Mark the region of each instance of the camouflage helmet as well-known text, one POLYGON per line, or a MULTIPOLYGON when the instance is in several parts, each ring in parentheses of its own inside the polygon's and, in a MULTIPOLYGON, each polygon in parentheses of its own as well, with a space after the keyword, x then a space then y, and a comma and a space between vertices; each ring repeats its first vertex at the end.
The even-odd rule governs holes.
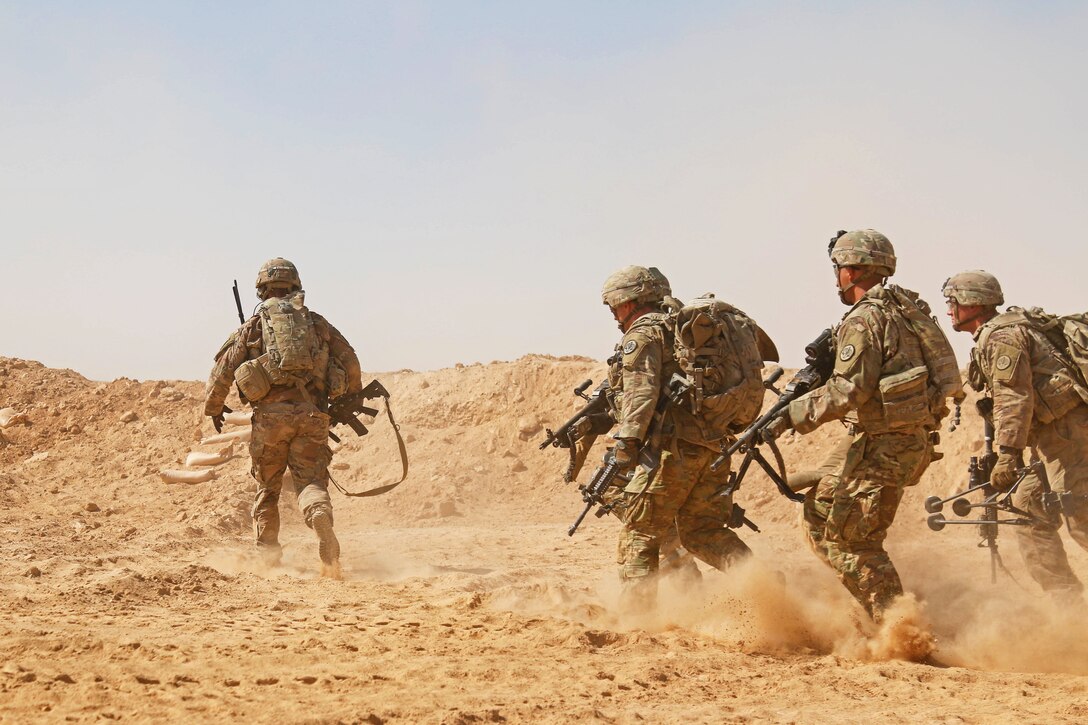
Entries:
POLYGON ((301 289, 301 282, 297 269, 294 264, 283 258, 273 258, 264 263, 258 273, 256 284, 257 292, 261 292, 267 287, 283 287, 301 289))
POLYGON ((970 270, 955 275, 947 279, 943 286, 942 293, 946 298, 953 299, 960 305, 994 306, 1004 304, 1003 290, 995 276, 982 270, 970 270))
POLYGON ((871 229, 866 229, 840 233, 832 239, 828 249, 829 255, 835 265, 839 267, 861 266, 870 267, 885 277, 892 276, 896 268, 896 258, 893 246, 886 236, 879 232, 871 229))
POLYGON ((660 302, 663 296, 660 281, 665 279, 658 270, 657 277, 647 268, 639 266, 628 266, 615 272, 606 279, 602 289, 602 299, 605 304, 614 308, 627 301, 646 302, 660 302))

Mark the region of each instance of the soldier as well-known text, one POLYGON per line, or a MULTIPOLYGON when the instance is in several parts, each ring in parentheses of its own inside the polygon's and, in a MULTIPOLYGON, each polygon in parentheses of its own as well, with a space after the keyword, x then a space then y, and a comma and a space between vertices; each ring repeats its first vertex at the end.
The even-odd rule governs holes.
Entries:
MULTIPOLYGON (((701 582, 702 576, 693 556, 682 547, 674 526, 663 535, 659 543, 659 571, 662 576, 675 575, 685 583, 696 584, 701 582)), ((570 468, 563 477, 566 482, 573 481, 581 470, 590 450, 599 436, 612 430, 616 426, 610 410, 597 415, 596 420, 588 420, 573 432, 575 451, 570 468)), ((672 295, 671 286, 666 276, 656 267, 650 267, 646 269, 655 282, 655 297, 661 300, 660 304, 663 311, 676 314, 684 305, 672 295)), ((623 492, 617 487, 605 492, 602 503, 607 504, 616 515, 622 517, 616 505, 623 492)))
POLYGON ((1088 393, 1071 365, 1040 330, 1031 324, 1021 308, 1012 307, 1000 314, 996 307, 1005 303, 998 279, 982 270, 959 273, 946 281, 943 288, 954 330, 970 333, 976 343, 971 353, 968 382, 992 401, 991 417, 999 453, 990 476, 993 488, 1007 492, 1018 477, 1027 447, 1044 463, 1045 478, 1029 472, 1012 496, 1013 504, 1033 516, 1032 525, 1016 527, 1020 552, 1033 579, 1057 600, 1083 605, 1082 585, 1071 569, 1059 533, 1061 519, 1057 507, 1043 505, 1047 482, 1057 494, 1071 494, 1067 515, 1069 533, 1076 542, 1088 550, 1088 409, 1084 401, 1088 393))
POLYGON ((204 414, 211 417, 216 430, 221 430, 226 399, 232 382, 237 381, 240 394, 254 407, 251 445, 252 475, 259 484, 252 512, 258 548, 273 565, 280 560, 278 501, 284 472, 289 466, 305 522, 317 535, 323 575, 339 577, 339 543, 334 532, 332 506, 328 491, 328 468, 332 454, 327 441, 330 419, 327 413, 329 399, 362 390, 360 364, 353 348, 330 323, 304 306, 304 294, 296 267, 286 259, 274 258, 262 265, 255 287, 262 302, 257 311, 219 348, 206 390, 204 414))
POLYGON ((814 552, 834 569, 842 583, 874 620, 880 621, 885 610, 903 590, 900 578, 883 544, 906 487, 916 485, 934 455, 930 434, 947 411, 943 396, 932 392, 921 339, 903 311, 911 303, 928 315, 928 309, 913 293, 885 282, 895 272, 896 257, 889 239, 873 229, 837 234, 829 248, 841 302, 851 307, 835 332, 835 368, 826 384, 791 402, 787 410, 768 425, 766 434, 773 437, 789 429, 805 434, 832 420, 849 421, 850 438, 832 452, 832 460, 813 475, 817 485, 807 493, 803 509, 807 535, 814 552))
POLYGON ((672 333, 662 307, 663 289, 647 268, 630 266, 612 274, 603 285, 602 296, 624 334, 609 368, 609 383, 614 393, 612 414, 617 424, 613 454, 625 472, 633 472, 617 510, 624 523, 617 554, 622 584, 622 608, 639 611, 655 600, 661 544, 675 531, 686 551, 719 570, 751 554, 749 549, 726 524, 732 508, 731 498, 713 496, 727 482, 728 466, 712 473, 710 465, 720 451, 720 441, 707 442, 691 412, 679 406, 658 406, 672 375, 680 372, 672 351, 672 333), (660 464, 652 476, 637 466, 641 445, 654 446, 661 454, 660 464))

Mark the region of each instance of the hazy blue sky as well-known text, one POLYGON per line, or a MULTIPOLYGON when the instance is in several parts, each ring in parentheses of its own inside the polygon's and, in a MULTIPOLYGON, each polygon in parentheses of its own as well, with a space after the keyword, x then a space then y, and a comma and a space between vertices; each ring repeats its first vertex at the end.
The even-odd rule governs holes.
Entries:
MULTIPOLYGON (((901 257, 896 282, 921 292, 943 313, 940 283, 953 272, 982 266, 1001 277, 1010 303, 1042 305, 1060 312, 1087 309, 1088 231, 1088 3, 454 2, 0 2, 0 257, 9 307, 0 331, 0 353, 75 369, 92 378, 203 378, 219 345, 237 323, 229 286, 238 277, 248 309, 256 270, 267 257, 285 255, 299 266, 310 304, 352 339, 367 370, 424 369, 540 353, 607 356, 618 334, 598 295, 602 281, 613 269, 630 263, 660 266, 682 298, 711 290, 756 316, 795 365, 802 345, 841 315, 825 248, 836 228, 876 227, 889 235, 901 257)), ((953 335, 960 353, 970 346, 966 334, 953 335)))

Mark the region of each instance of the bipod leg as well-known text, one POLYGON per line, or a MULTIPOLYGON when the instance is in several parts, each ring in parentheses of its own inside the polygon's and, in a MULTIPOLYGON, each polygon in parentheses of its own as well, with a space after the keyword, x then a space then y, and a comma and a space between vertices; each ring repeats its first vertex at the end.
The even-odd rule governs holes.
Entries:
POLYGON ((789 487, 787 483, 778 472, 773 468, 762 454, 757 448, 751 448, 748 453, 762 468, 775 484, 781 494, 795 502, 802 502, 806 499, 803 494, 793 492, 789 487))
POLYGON ((715 497, 720 496, 730 496, 735 493, 752 462, 756 450, 753 446, 752 448, 748 448, 742 461, 740 466, 736 471, 730 472, 729 482, 715 493, 715 497))

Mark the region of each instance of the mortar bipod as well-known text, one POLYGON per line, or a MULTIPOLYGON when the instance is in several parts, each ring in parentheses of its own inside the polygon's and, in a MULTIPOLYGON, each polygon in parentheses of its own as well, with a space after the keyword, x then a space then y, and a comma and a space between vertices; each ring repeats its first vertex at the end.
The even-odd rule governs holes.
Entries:
MULTIPOLYGON (((1034 462, 1018 470, 1018 477, 1007 492, 994 491, 988 481, 976 484, 945 499, 935 496, 928 497, 924 503, 926 511, 931 514, 927 519, 927 524, 932 531, 940 531, 947 525, 1030 525, 1034 523, 1044 523, 1030 513, 1017 507, 1012 503, 1011 498, 1029 473, 1042 471, 1042 462, 1034 462), (973 509, 983 509, 983 519, 956 520, 945 518, 942 513, 944 504, 952 501, 952 511, 957 516, 963 518, 969 515, 973 509), (965 497, 976 490, 983 490, 984 497, 980 503, 973 503, 965 497), (999 510, 1011 514, 1016 518, 999 519, 998 514, 999 510)), ((976 461, 972 458, 972 466, 976 466, 976 461)))

